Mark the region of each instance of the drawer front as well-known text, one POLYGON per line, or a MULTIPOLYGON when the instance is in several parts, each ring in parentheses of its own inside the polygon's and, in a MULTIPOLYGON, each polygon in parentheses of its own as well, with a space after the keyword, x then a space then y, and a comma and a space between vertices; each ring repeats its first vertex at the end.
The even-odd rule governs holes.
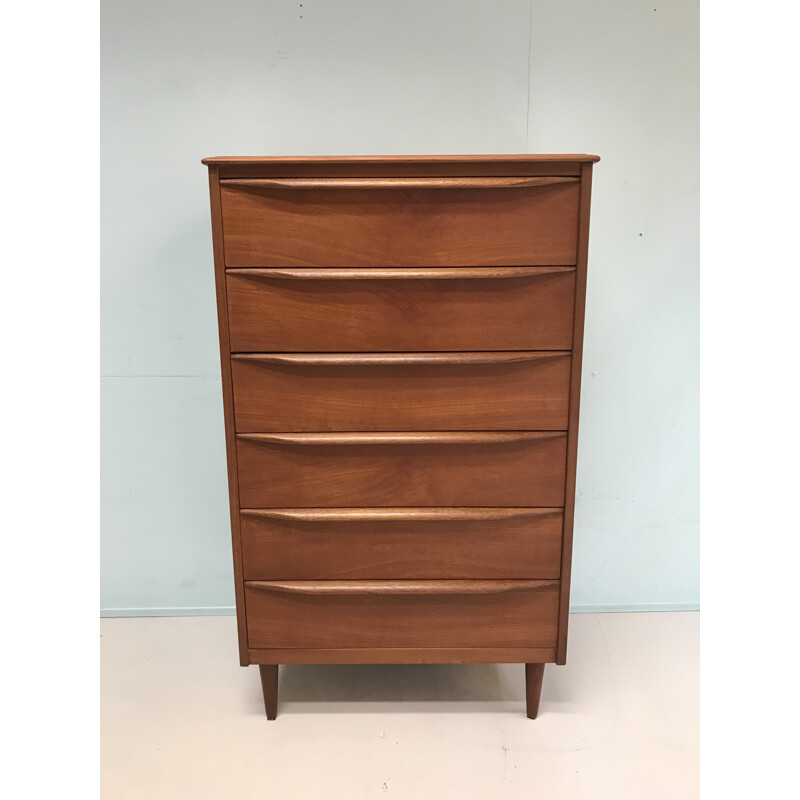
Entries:
POLYGON ((554 579, 560 576, 563 513, 561 509, 436 508, 373 509, 315 509, 243 510, 240 518, 245 580, 291 579, 296 580, 375 579, 554 579))
POLYGON ((248 641, 251 648, 492 647, 553 647, 556 643, 559 585, 557 581, 358 582, 249 582, 245 584, 248 641))
POLYGON ((317 269, 229 270, 226 277, 231 352, 275 352, 330 351, 337 352, 392 351, 571 350, 575 275, 572 267, 514 267, 510 268, 439 268, 411 270, 317 269))
POLYGON ((310 266, 333 267, 572 265, 576 264, 580 181, 573 177, 511 179, 481 179, 469 183, 459 179, 449 183, 438 180, 396 182, 332 180, 221 180, 221 201, 226 267, 310 266))
POLYGON ((500 353, 394 354, 258 354, 233 356, 232 363, 234 406, 237 432, 288 431, 565 430, 567 426, 570 365, 569 353, 500 353))
POLYGON ((560 507, 564 505, 566 449, 567 436, 563 433, 508 432, 466 433, 238 434, 237 447, 240 507, 247 508, 434 506, 463 506, 560 507))

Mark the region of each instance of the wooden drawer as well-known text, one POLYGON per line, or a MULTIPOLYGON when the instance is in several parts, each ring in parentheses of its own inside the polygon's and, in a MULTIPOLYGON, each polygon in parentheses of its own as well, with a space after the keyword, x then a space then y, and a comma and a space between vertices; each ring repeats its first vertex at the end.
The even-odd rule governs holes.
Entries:
POLYGON ((232 352, 331 351, 335 352, 392 351, 571 350, 575 275, 572 267, 494 267, 488 268, 360 269, 292 269, 228 270, 227 287, 230 346, 232 352))
POLYGON ((298 354, 256 354, 232 356, 232 371, 236 432, 296 431, 564 430, 567 426, 570 367, 570 353, 495 352, 491 353, 298 354))
POLYGON ((245 580, 285 579, 312 580, 351 578, 366 579, 552 579, 560 576, 563 509, 501 508, 359 508, 355 509, 304 509, 242 510, 240 520, 245 580))
POLYGON ((465 506, 559 507, 564 506, 566 449, 566 433, 513 432, 457 433, 241 434, 236 437, 239 484, 239 503, 241 508, 322 507, 465 506))
POLYGON ((221 180, 221 207, 226 267, 314 266, 319 267, 346 267, 574 265, 577 259, 578 219, 580 180, 575 177, 480 178, 356 179, 239 179, 221 180))
POLYGON ((559 585, 558 581, 460 581, 402 582, 364 581, 283 582, 246 582, 245 593, 248 642, 251 648, 278 648, 465 647, 553 647, 556 643, 559 585))

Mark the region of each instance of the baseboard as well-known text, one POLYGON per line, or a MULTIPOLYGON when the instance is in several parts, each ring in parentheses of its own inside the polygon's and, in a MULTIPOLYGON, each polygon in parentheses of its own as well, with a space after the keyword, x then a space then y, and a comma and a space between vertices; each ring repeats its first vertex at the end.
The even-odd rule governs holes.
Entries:
POLYGON ((646 603, 644 604, 589 604, 570 606, 570 613, 617 613, 650 612, 695 611, 700 611, 699 603, 646 603))
POLYGON ((161 607, 139 608, 102 608, 100 614, 101 618, 142 617, 178 617, 201 616, 222 616, 235 615, 235 606, 218 606, 213 607, 161 607))
MULTIPOLYGON (((162 607, 140 608, 111 608, 101 609, 100 618, 155 617, 225 616, 235 614, 235 606, 220 606, 218 607, 162 607)), ((648 604, 590 604, 570 606, 570 613, 614 613, 688 611, 699 611, 699 603, 654 603, 648 604)))

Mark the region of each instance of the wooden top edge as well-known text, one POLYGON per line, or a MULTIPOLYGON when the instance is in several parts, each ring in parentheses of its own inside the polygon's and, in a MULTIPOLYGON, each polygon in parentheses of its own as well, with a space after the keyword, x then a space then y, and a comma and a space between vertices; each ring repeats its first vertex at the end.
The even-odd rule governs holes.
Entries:
POLYGON ((386 163, 405 164, 469 163, 492 163, 515 162, 523 163, 552 162, 589 162, 594 163, 600 160, 600 156, 589 154, 499 154, 479 155, 423 155, 413 156, 403 155, 381 156, 225 156, 209 157, 201 159, 204 165, 279 164, 374 164, 386 163))

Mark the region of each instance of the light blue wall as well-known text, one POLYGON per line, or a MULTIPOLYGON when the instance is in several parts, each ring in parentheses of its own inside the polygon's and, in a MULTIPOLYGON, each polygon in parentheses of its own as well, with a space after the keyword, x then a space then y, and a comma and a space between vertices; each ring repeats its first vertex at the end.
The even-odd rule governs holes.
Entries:
POLYGON ((697 10, 694 2, 672 2, 667 9, 637 2, 421 2, 248 2, 104 0, 102 11, 102 606, 104 614, 226 612, 234 605, 206 171, 198 161, 207 155, 264 154, 597 152, 589 279, 573 589, 575 607, 693 607, 698 601, 697 534, 698 277, 697 258, 697 10))

